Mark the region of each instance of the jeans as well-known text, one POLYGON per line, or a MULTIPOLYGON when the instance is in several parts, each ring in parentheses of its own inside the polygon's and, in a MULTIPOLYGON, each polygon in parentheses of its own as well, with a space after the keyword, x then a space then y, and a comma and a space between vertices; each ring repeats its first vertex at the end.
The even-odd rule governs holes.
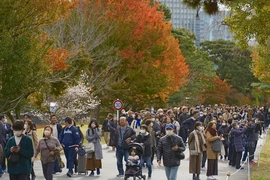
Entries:
POLYGON ((246 143, 244 154, 242 160, 242 162, 245 162, 247 157, 248 151, 248 147, 246 143))
POLYGON ((207 152, 205 151, 203 151, 202 156, 202 166, 200 167, 204 168, 206 163, 207 156, 207 152))
MULTIPOLYGON (((143 156, 142 158, 142 162, 145 162, 148 169, 148 176, 151 176, 152 174, 152 170, 151 157, 147 157, 143 156)), ((141 163, 141 168, 143 164, 144 163, 141 163)))
POLYGON ((42 162, 42 167, 44 178, 47 180, 53 180, 53 176, 54 170, 55 162, 51 162, 44 164, 42 162))
POLYGON ((164 166, 165 168, 165 169, 167 180, 176 180, 177 178, 177 173, 179 166, 175 166, 171 167, 164 166))
POLYGON ((74 162, 75 147, 64 147, 64 153, 67 161, 66 165, 67 163, 68 172, 72 174, 73 174, 74 162))
POLYGON ((128 161, 128 157, 129 155, 128 150, 124 149, 120 147, 117 147, 116 152, 117 164, 117 168, 119 172, 119 174, 123 175, 124 174, 123 165, 123 156, 124 158, 124 159, 127 165, 128 161))

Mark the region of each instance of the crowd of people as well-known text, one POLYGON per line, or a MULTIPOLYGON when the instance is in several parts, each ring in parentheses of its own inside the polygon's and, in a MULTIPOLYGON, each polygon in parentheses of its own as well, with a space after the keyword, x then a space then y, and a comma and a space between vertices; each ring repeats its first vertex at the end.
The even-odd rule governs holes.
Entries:
POLYGON ((149 180, 152 176, 152 169, 153 161, 156 160, 158 165, 164 164, 165 169, 165 173, 168 180, 176 180, 179 166, 182 159, 184 160, 183 153, 187 148, 189 151, 189 172, 193 180, 200 180, 200 175, 202 171, 206 171, 207 179, 215 179, 218 174, 218 159, 228 160, 228 164, 237 169, 243 169, 241 164, 245 163, 248 157, 251 165, 255 165, 254 156, 258 139, 264 130, 269 126, 270 122, 268 107, 266 105, 262 108, 246 106, 240 107, 233 107, 225 105, 202 106, 189 107, 185 106, 166 109, 159 109, 155 112, 147 109, 138 112, 122 110, 118 121, 114 114, 109 113, 103 122, 101 127, 96 119, 92 119, 89 124, 86 132, 82 133, 79 126, 76 126, 76 121, 68 116, 64 120, 64 128, 57 122, 57 118, 54 114, 50 118, 51 123, 43 128, 43 138, 38 139, 36 128, 29 115, 25 115, 23 120, 17 120, 12 125, 8 124, 6 116, 0 116, 0 151, 4 152, 0 158, 0 175, 7 171, 11 180, 35 180, 36 176, 34 170, 34 161, 40 153, 40 157, 44 178, 45 180, 53 180, 53 174, 60 172, 61 173, 64 166, 68 169, 66 176, 71 177, 76 173, 80 172, 79 168, 78 156, 85 156, 85 172, 90 171, 89 175, 93 176, 101 174, 103 156, 101 142, 101 136, 104 136, 105 143, 115 151, 116 155, 118 173, 116 177, 122 177, 128 174, 136 173, 142 177, 142 167, 147 167, 149 180), (143 144, 144 152, 140 155, 139 150, 134 147, 130 149, 131 144, 143 144), (86 146, 93 146, 93 150, 86 153, 82 145, 85 138, 87 141, 86 146), (63 149, 67 163, 64 164, 61 158, 60 153, 63 149), (135 166, 125 171, 124 165, 135 166))

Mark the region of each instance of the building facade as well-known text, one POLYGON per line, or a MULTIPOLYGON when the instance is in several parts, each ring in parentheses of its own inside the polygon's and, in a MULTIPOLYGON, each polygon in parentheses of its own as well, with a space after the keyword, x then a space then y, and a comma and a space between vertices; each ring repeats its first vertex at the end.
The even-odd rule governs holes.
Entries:
POLYGON ((196 46, 199 47, 199 43, 206 40, 215 40, 219 39, 232 40, 232 34, 224 23, 224 18, 228 16, 230 12, 226 11, 222 11, 215 15, 208 15, 201 10, 200 10, 198 14, 200 16, 196 17, 197 13, 197 11, 198 10, 187 7, 187 5, 183 3, 183 0, 158 0, 162 3, 166 4, 170 9, 172 13, 171 23, 172 22, 174 28, 184 28, 188 29, 193 33, 196 35, 196 46))

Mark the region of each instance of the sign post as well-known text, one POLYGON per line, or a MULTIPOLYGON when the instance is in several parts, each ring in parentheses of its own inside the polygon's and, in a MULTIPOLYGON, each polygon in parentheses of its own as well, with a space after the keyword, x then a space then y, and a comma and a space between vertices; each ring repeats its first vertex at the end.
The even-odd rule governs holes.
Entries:
POLYGON ((120 100, 118 99, 113 102, 113 107, 117 112, 117 123, 119 120, 119 112, 123 107, 123 102, 120 100))

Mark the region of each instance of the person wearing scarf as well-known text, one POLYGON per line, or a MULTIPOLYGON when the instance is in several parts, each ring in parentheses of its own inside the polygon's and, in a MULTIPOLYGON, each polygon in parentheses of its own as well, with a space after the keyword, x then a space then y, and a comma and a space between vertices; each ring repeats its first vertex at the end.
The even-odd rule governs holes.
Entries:
POLYGON ((205 134, 206 132, 207 148, 207 156, 208 160, 207 167, 207 179, 209 180, 213 180, 217 179, 212 175, 218 175, 218 155, 219 153, 212 150, 212 145, 215 140, 220 140, 223 138, 220 136, 218 136, 216 128, 216 122, 214 121, 210 121, 208 124, 207 128, 205 134))
POLYGON ((205 150, 206 142, 203 133, 203 128, 202 123, 198 121, 198 122, 195 123, 194 129, 190 134, 188 139, 188 143, 190 152, 189 169, 189 173, 193 174, 193 180, 200 180, 200 173, 201 169, 202 157, 203 150, 205 150))

